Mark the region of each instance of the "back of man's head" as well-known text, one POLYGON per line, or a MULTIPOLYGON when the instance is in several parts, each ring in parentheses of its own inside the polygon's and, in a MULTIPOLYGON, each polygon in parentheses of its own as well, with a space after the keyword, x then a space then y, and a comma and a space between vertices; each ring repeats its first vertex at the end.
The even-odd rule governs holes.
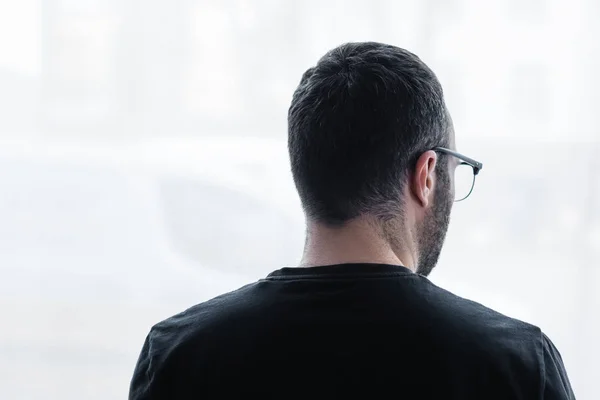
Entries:
POLYGON ((293 176, 308 220, 332 226, 340 226, 352 219, 365 214, 385 219, 396 217, 403 212, 403 192, 409 170, 421 153, 437 146, 448 146, 450 129, 441 86, 433 72, 416 55, 397 47, 378 43, 349 43, 333 49, 320 59, 316 66, 306 71, 293 97, 288 117, 288 140, 293 176))

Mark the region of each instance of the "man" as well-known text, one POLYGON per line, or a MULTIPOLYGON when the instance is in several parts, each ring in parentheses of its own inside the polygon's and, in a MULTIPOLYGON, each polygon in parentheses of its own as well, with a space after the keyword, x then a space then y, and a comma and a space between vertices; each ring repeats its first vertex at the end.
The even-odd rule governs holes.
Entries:
POLYGON ((146 340, 131 383, 130 399, 278 398, 507 399, 574 399, 561 357, 551 342, 537 327, 507 317, 436 287, 426 278, 438 260, 448 225, 453 202, 469 196, 481 164, 456 152, 453 128, 443 97, 442 88, 432 71, 417 57, 404 49, 377 43, 349 43, 331 51, 305 73, 293 97, 289 113, 289 151, 294 179, 306 214, 308 238, 300 267, 281 269, 255 283, 196 306, 153 327, 146 340), (459 168, 468 171, 467 183, 457 181, 459 168))

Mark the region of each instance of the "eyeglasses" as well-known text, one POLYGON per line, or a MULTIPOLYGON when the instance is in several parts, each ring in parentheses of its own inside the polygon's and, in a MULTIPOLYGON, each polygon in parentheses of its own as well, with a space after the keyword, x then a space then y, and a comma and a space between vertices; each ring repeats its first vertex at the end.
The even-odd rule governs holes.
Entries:
POLYGON ((482 163, 449 149, 441 147, 437 147, 432 150, 458 158, 462 162, 456 167, 454 184, 455 188, 455 202, 463 201, 470 196, 474 189, 476 177, 483 167, 482 163))

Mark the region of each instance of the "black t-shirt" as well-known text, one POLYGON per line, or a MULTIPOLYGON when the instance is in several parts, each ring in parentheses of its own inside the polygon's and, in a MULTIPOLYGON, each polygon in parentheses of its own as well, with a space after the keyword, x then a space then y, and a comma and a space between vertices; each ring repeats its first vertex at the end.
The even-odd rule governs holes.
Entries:
POLYGON ((346 264, 308 268, 282 268, 257 282, 193 307, 154 326, 146 339, 131 384, 129 399, 232 399, 236 398, 311 399, 357 398, 380 399, 575 399, 559 353, 539 328, 502 315, 479 304, 456 296, 432 284, 428 279, 399 266, 372 264, 346 264))

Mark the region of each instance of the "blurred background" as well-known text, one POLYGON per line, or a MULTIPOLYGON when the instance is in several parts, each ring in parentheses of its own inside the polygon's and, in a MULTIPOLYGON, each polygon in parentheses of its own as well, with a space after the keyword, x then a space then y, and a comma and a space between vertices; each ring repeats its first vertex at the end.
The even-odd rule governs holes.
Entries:
POLYGON ((560 348, 578 399, 600 399, 600 343, 600 134, 596 114, 600 102, 598 0, 372 0, 368 1, 312 0, 18 0, 0 0, 0 399, 126 399, 130 377, 146 334, 153 324, 192 305, 262 277, 278 267, 297 264, 303 245, 303 218, 289 172, 286 148, 286 111, 299 78, 326 51, 344 42, 373 40, 391 43, 414 51, 439 75, 454 120, 459 151, 485 163, 471 198, 456 205, 444 253, 431 279, 440 286, 541 327, 560 348))

